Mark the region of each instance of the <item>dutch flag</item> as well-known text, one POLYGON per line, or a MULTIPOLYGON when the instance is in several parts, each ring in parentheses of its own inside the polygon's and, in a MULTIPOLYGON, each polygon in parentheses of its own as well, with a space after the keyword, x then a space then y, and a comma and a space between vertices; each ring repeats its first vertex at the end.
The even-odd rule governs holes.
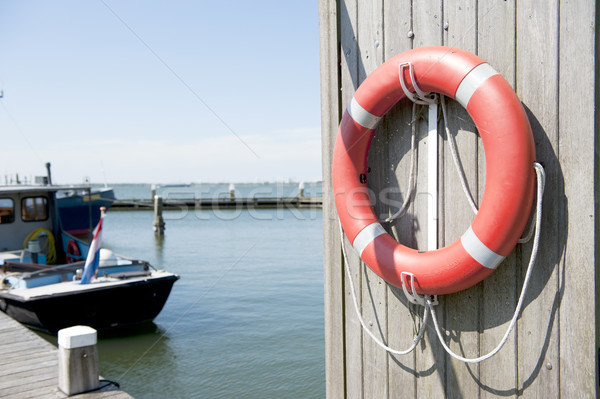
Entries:
POLYGON ((94 231, 93 239, 89 249, 81 280, 81 284, 87 284, 91 282, 92 277, 95 277, 97 273, 99 265, 101 244, 102 228, 102 223, 104 216, 106 208, 101 206, 101 216, 97 226, 94 231))

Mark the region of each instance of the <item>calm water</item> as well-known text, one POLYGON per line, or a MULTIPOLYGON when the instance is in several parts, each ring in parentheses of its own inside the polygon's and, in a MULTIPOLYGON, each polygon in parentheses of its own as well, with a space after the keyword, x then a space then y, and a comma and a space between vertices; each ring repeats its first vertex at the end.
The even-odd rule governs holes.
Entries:
POLYGON ((100 371, 105 378, 118 381, 123 389, 137 398, 312 398, 325 396, 322 241, 322 211, 318 210, 190 211, 165 212, 166 230, 164 240, 157 240, 152 231, 152 211, 109 211, 104 221, 103 246, 123 255, 149 260, 153 265, 179 274, 182 278, 175 284, 165 308, 146 332, 126 337, 102 337, 99 341, 100 371))

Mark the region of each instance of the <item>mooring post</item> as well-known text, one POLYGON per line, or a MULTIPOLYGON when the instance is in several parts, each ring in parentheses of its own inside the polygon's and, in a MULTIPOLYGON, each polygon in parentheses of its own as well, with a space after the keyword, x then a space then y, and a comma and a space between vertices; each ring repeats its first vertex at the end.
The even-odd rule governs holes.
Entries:
POLYGON ((155 194, 154 199, 154 214, 153 229, 156 234, 163 235, 165 228, 165 223, 162 215, 163 209, 163 201, 161 196, 155 194))
POLYGON ((300 198, 304 198, 304 194, 305 186, 304 182, 300 182, 299 185, 299 196, 300 198))
POLYGON ((154 201, 156 194, 156 189, 158 187, 154 184, 152 184, 151 187, 151 200, 154 201))
POLYGON ((232 182, 229 186, 229 191, 230 199, 233 200, 235 199, 235 187, 233 183, 232 182))
POLYGON ((58 335, 58 388, 67 395, 73 395, 89 391, 95 389, 99 386, 99 372, 97 346, 97 333, 95 329, 87 326, 75 326, 59 330, 58 335))

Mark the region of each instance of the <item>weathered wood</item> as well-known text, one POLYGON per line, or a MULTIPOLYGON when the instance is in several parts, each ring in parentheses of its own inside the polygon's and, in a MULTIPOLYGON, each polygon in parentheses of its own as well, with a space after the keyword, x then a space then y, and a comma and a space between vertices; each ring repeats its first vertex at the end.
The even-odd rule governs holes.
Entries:
MULTIPOLYGON (((343 311, 343 316, 325 315, 331 321, 326 332, 328 353, 344 353, 344 361, 328 362, 327 392, 329 397, 595 397, 598 393, 597 337, 600 329, 598 300, 600 285, 596 280, 598 266, 595 233, 600 231, 596 210, 600 207, 598 197, 600 114, 598 108, 598 42, 596 1, 560 2, 469 0, 403 0, 396 2, 376 0, 320 0, 320 9, 336 9, 340 44, 334 52, 324 27, 335 25, 331 18, 321 29, 321 45, 329 43, 329 52, 321 52, 321 65, 328 65, 327 80, 322 80, 323 118, 323 161, 324 201, 333 207, 331 188, 331 156, 337 130, 333 115, 337 118, 365 77, 385 60, 412 47, 443 44, 458 47, 479 55, 503 75, 514 88, 526 108, 535 139, 537 159, 544 164, 548 176, 545 197, 540 250, 521 317, 505 346, 496 356, 477 365, 465 365, 447 356, 430 327, 423 342, 411 356, 384 356, 363 331, 355 315, 347 282, 343 274, 334 208, 324 222, 326 277, 326 309, 343 311), (334 65, 339 65, 339 74, 334 76, 334 65)), ((442 298, 436 312, 450 348, 467 357, 475 357, 493 350, 506 332, 517 302, 532 249, 532 242, 518 246, 489 278, 468 290, 442 298)), ((406 195, 409 169, 411 102, 402 100, 384 117, 375 134, 368 157, 368 181, 376 214, 382 219, 396 211, 406 195)), ((360 259, 345 241, 362 313, 373 332, 395 349, 410 346, 423 310, 407 304, 401 291, 386 284, 369 270, 362 272, 360 259)), ((445 134, 439 134, 439 246, 448 245, 462 235, 473 219, 452 161, 445 134)), ((416 198, 407 215, 384 227, 402 244, 424 250, 427 243, 427 156, 426 119, 418 121, 418 173, 416 198)), ((485 188, 485 155, 471 118, 458 104, 449 100, 450 133, 455 139, 473 197, 479 202, 485 188)))
MULTIPOLYGON (((416 382, 416 397, 443 397, 445 393, 444 371, 446 364, 445 353, 433 329, 428 328, 423 339, 427 350, 417 351, 416 356, 416 370, 421 373, 416 382)), ((416 195, 413 207, 412 216, 415 224, 414 237, 415 248, 421 250, 427 250, 428 229, 427 220, 429 209, 428 188, 427 184, 429 176, 428 170, 427 131, 427 111, 426 107, 423 111, 423 117, 418 124, 418 154, 416 195)), ((427 0, 425 1, 413 1, 412 8, 414 38, 413 43, 413 48, 435 45, 441 45, 443 40, 443 8, 441 0, 427 0)), ((438 308, 438 319, 441 325, 445 325, 445 299, 441 298, 438 308)))
MULTIPOLYGON (((340 83, 341 95, 340 101, 342 109, 346 108, 360 82, 360 76, 365 76, 362 56, 358 44, 358 10, 357 1, 340 2, 339 16, 340 20, 341 70, 341 79, 340 83)), ((344 306, 345 354, 346 362, 345 379, 347 394, 355 398, 363 398, 364 393, 363 380, 363 332, 352 303, 350 287, 349 283, 344 283, 345 297, 344 306)), ((344 240, 342 245, 345 245, 348 256, 348 264, 355 286, 359 309, 362 309, 362 275, 360 271, 360 260, 355 254, 348 242, 344 240)), ((337 214, 332 222, 337 224, 337 214)))
MULTIPOLYGON (((57 349, 52 345, 12 319, 0 311, 0 334, 2 338, 0 345, 0 397, 21 398, 65 398, 68 397, 57 388, 58 373, 58 362, 57 349)), ((98 391, 76 396, 83 398, 131 398, 131 396, 110 385, 98 391)))
POLYGON ((324 290, 326 299, 324 305, 325 342, 326 384, 326 396, 331 399, 344 398, 346 394, 345 383, 344 309, 345 293, 343 287, 343 268, 341 258, 339 229, 336 220, 334 197, 331 187, 331 176, 329 167, 335 139, 335 132, 340 119, 340 84, 338 75, 339 69, 339 55, 340 47, 338 26, 339 14, 338 2, 334 0, 321 0, 319 4, 319 30, 327 33, 320 35, 320 52, 327 55, 320 57, 321 89, 321 131, 332 133, 322 135, 323 192, 323 219, 329 221, 323 225, 324 245, 324 290))
POLYGON ((153 230, 155 234, 162 235, 164 234, 165 226, 163 215, 163 200, 161 196, 155 195, 154 198, 154 211, 153 230))
MULTIPOLYGON (((555 156, 558 139, 558 116, 556 112, 556 96, 558 92, 558 45, 557 41, 558 21, 558 1, 547 2, 546 7, 540 7, 532 0, 518 4, 516 19, 517 24, 516 35, 517 39, 516 86, 517 93, 530 112, 530 119, 537 143, 536 150, 538 160, 544 164, 548 175, 544 203, 544 220, 539 260, 535 266, 535 274, 538 278, 532 280, 528 298, 538 297, 534 300, 528 300, 517 326, 517 337, 518 392, 527 397, 560 397, 559 374, 558 341, 558 321, 555 313, 559 290, 558 277, 560 244, 558 239, 562 234, 558 226, 560 203, 557 198, 560 175, 555 156)), ((520 247, 522 259, 518 264, 520 288, 531 249, 530 243, 520 247)))
MULTIPOLYGON (((409 191, 411 134, 412 105, 406 101, 392 109, 384 119, 371 147, 374 155, 369 157, 369 163, 373 169, 373 173, 386 177, 379 179, 382 184, 379 188, 371 185, 375 192, 386 193, 383 198, 378 198, 375 208, 382 218, 390 216, 400 208, 409 191)), ((414 305, 408 305, 401 290, 389 286, 387 296, 387 340, 389 346, 398 350, 404 350, 410 346, 421 325, 422 319, 422 309, 414 305)), ((411 0, 393 1, 384 1, 384 27, 395 26, 396 30, 384 29, 384 55, 386 60, 402 52, 412 48, 412 39, 408 37, 408 32, 412 30, 412 16, 410 12, 411 0)), ((388 364, 389 398, 416 397, 416 376, 415 352, 408 355, 389 355, 388 364)), ((414 225, 409 211, 407 215, 386 226, 391 234, 399 241, 413 246, 414 225)))
MULTIPOLYGON (((458 239, 468 228, 474 216, 473 212, 461 188, 461 181, 452 157, 448 141, 455 140, 456 149, 465 173, 467 183, 474 198, 478 197, 478 137, 475 127, 467 113, 457 102, 447 99, 448 123, 449 132, 441 135, 444 140, 440 144, 440 219, 440 247, 450 244, 458 239)), ((479 330, 481 319, 481 310, 482 286, 480 284, 451 296, 452 300, 445 300, 445 330, 450 338, 448 345, 453 351, 466 357, 476 357, 480 355, 480 342, 479 330)), ((445 45, 455 46, 473 53, 477 53, 477 1, 466 1, 459 3, 444 3, 443 33, 445 45)), ((466 365, 450 357, 446 357, 446 370, 445 389, 447 397, 478 397, 479 387, 472 375, 479 376, 479 365, 466 365)), ((444 129, 443 119, 440 124, 440 129, 444 129)))
POLYGON ((598 2, 588 1, 570 2, 560 1, 558 66, 559 84, 556 110, 559 116, 558 161, 564 176, 564 196, 558 204, 561 238, 565 241, 563 262, 559 268, 559 314, 560 336, 559 340, 560 356, 560 394, 564 397, 572 396, 574 392, 580 393, 580 397, 598 396, 598 347, 597 322, 594 318, 598 308, 599 261, 595 256, 593 242, 598 247, 598 236, 594 236, 599 216, 595 211, 594 201, 598 204, 600 187, 594 172, 599 160, 597 142, 600 128, 597 123, 600 110, 598 104, 599 66, 598 2))
POLYGON ((99 384, 99 380, 97 342, 97 333, 95 329, 85 326, 76 326, 67 328, 58 331, 58 386, 61 391, 70 396, 95 390, 99 384))
MULTIPOLYGON (((359 50, 359 84, 384 61, 383 46, 383 0, 378 0, 359 1, 357 10, 359 18, 357 40, 359 50), (361 22, 369 21, 368 25, 361 22)), ((372 333, 383 341, 387 341, 387 287, 377 275, 368 268, 361 267, 362 316, 372 333)), ((363 392, 364 398, 379 398, 388 396, 388 384, 382 384, 379 375, 388 373, 388 362, 387 353, 380 348, 369 335, 362 333, 363 392)), ((373 182, 380 187, 384 178, 382 173, 368 173, 367 180, 369 189, 373 189, 373 182)), ((380 193, 379 189, 373 193, 380 193)))
MULTIPOLYGON (((500 72, 513 88, 515 87, 516 17, 515 2, 499 2, 492 0, 478 0, 477 31, 478 55, 500 72)), ((508 327, 516 305, 518 296, 518 259, 514 250, 490 277, 481 283, 482 293, 480 331, 480 353, 485 354, 493 350, 503 337, 508 327)), ((479 367, 482 398, 496 397, 500 395, 511 397, 517 397, 517 368, 516 331, 509 338, 502 350, 490 360, 480 363, 479 367)), ((478 145, 478 197, 482 198, 485 182, 485 158, 483 147, 478 145)))

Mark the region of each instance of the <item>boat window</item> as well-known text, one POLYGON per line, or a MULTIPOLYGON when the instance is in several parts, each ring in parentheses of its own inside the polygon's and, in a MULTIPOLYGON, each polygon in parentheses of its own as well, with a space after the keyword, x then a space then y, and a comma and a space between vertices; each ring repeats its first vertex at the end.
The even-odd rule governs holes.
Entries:
POLYGON ((14 213, 15 213, 13 200, 9 198, 0 198, 0 224, 5 224, 14 222, 14 213))
POLYGON ((22 219, 25 221, 42 221, 48 219, 47 202, 47 197, 31 197, 23 198, 21 206, 22 219))

